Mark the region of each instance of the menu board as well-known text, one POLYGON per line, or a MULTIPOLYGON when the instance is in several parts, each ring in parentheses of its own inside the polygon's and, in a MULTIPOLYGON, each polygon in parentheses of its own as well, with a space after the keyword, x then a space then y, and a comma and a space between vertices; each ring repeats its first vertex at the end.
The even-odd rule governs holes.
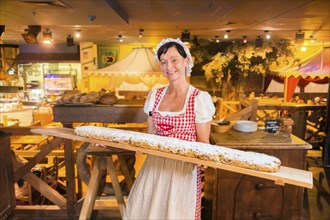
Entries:
POLYGON ((44 76, 44 84, 45 90, 62 90, 60 91, 67 90, 72 90, 73 88, 73 83, 72 76, 68 74, 49 74, 44 76))

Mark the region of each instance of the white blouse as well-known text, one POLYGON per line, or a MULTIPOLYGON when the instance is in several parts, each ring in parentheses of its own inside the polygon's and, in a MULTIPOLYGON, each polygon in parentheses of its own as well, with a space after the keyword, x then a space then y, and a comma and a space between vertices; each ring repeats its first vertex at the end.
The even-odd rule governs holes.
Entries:
MULTIPOLYGON (((198 123, 204 123, 212 121, 212 118, 215 113, 215 107, 212 101, 212 99, 209 93, 201 90, 195 98, 194 108, 195 112, 195 122, 198 123)), ((161 101, 160 101, 156 107, 156 111, 157 111, 163 116, 175 116, 181 114, 185 112, 187 107, 188 101, 195 88, 191 84, 189 87, 188 93, 186 97, 185 104, 183 110, 179 112, 170 112, 158 111, 158 108, 161 101)), ((150 114, 148 113, 153 110, 157 88, 155 88, 150 91, 147 97, 144 107, 144 111, 146 114, 150 114)), ((161 95, 161 99, 163 98, 166 93, 168 89, 168 86, 166 86, 161 95)))

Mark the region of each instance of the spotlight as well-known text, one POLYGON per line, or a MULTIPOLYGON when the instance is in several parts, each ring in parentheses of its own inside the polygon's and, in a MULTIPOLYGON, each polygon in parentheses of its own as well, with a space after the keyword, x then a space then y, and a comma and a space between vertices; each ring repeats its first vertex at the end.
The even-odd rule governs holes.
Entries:
POLYGON ((304 52, 308 49, 304 46, 303 46, 300 48, 301 52, 304 52))
POLYGON ((49 29, 45 29, 47 30, 43 31, 43 43, 47 44, 51 44, 53 40, 52 37, 52 33, 49 29))
POLYGON ((243 42, 244 44, 247 43, 247 36, 243 36, 243 42))
POLYGON ((218 43, 220 42, 219 36, 215 36, 215 42, 218 43))
POLYGON ((224 36, 225 39, 228 39, 229 38, 229 34, 231 31, 230 30, 226 30, 226 32, 224 36))
POLYGON ((296 32, 295 38, 295 42, 298 44, 300 44, 304 43, 305 33, 300 30, 301 31, 296 32))
POLYGON ((5 25, 0 25, 0 40, 2 36, 5 31, 5 25))
POLYGON ((139 38, 142 38, 142 34, 144 31, 144 29, 140 29, 139 32, 139 38))
POLYGON ((259 36, 256 38, 255 45, 256 48, 261 48, 263 45, 263 38, 259 36))
POLYGON ((267 30, 265 30, 266 35, 266 39, 270 39, 271 37, 270 32, 267 30))
POLYGON ((30 25, 29 24, 28 29, 25 29, 25 33, 22 34, 22 36, 26 42, 26 43, 31 44, 39 43, 38 42, 38 37, 41 31, 41 26, 39 25, 30 25))
POLYGON ((189 44, 190 40, 190 32, 187 30, 185 30, 185 31, 181 33, 181 39, 184 44, 189 44))
POLYGON ((73 46, 74 46, 74 38, 70 35, 68 35, 66 39, 66 42, 68 47, 73 46))
MULTIPOLYGON (((314 43, 315 42, 315 38, 312 36, 310 36, 310 43, 314 43)), ((1 34, 0 36, 1 38, 1 34)))
POLYGON ((76 30, 75 32, 75 36, 76 38, 80 38, 81 36, 81 30, 76 30))
POLYGON ((119 41, 122 42, 123 42, 123 40, 122 35, 118 35, 119 41))

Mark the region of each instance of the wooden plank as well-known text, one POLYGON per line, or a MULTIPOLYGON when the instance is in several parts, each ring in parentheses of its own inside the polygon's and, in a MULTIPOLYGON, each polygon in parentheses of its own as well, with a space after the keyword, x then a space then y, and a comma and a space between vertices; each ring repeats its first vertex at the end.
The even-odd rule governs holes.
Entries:
MULTIPOLYGON (((29 158, 34 157, 41 151, 39 150, 15 150, 15 154, 18 156, 25 157, 29 158)), ((48 156, 64 158, 64 150, 54 150, 50 152, 46 155, 48 156)))
POLYGON ((29 160, 25 165, 21 167, 15 172, 14 177, 14 182, 16 182, 32 169, 35 165, 39 163, 54 149, 59 146, 59 144, 64 140, 61 138, 55 138, 55 139, 41 149, 39 153, 29 160))
POLYGON ((12 214, 15 208, 16 204, 14 184, 13 177, 13 168, 11 160, 11 156, 12 154, 10 146, 10 139, 8 134, 5 134, 0 132, 0 191, 0 219, 5 219, 12 214))
POLYGON ((68 216, 74 216, 75 214, 74 205, 76 201, 76 193, 75 195, 76 190, 75 185, 75 172, 74 165, 75 167, 74 151, 72 143, 72 140, 66 139, 64 141, 65 160, 66 178, 66 185, 67 205, 67 210, 68 216))
MULTIPOLYGON (((54 189, 52 188, 46 183, 39 178, 34 174, 30 172, 31 173, 24 174, 23 179, 42 194, 48 199, 52 202, 57 205, 62 209, 66 209, 66 199, 58 192, 54 189)), ((24 165, 20 163, 15 159, 17 158, 13 157, 12 160, 14 171, 20 168, 20 167, 24 165)))
POLYGON ((109 157, 107 157, 107 166, 110 177, 115 194, 116 199, 118 203, 118 207, 122 216, 123 217, 124 217, 125 209, 125 204, 122 192, 119 181, 117 176, 115 167, 111 156, 109 157))
POLYGON ((117 156, 120 164, 121 165, 121 169, 123 174, 125 178, 125 180, 130 191, 132 189, 133 183, 133 177, 129 170, 129 169, 125 160, 122 155, 118 154, 117 156))
POLYGON ((274 173, 262 172, 219 163, 211 161, 207 161, 195 158, 188 157, 160 151, 136 147, 128 145, 115 143, 82 137, 74 134, 74 130, 67 128, 46 128, 42 129, 33 129, 32 132, 52 136, 54 136, 87 142, 102 144, 107 146, 139 152, 145 153, 151 155, 159 156, 192 163, 199 164, 216 168, 244 174, 258 177, 266 179, 273 180, 277 183, 284 184, 291 184, 309 188, 312 188, 313 184, 312 179, 312 173, 308 171, 289 168, 282 166, 278 173, 274 173))
POLYGON ((13 135, 33 135, 33 133, 31 133, 31 127, 0 127, 0 131, 6 133, 13 135))
POLYGON ((80 212, 79 220, 81 220, 90 219, 92 214, 93 209, 95 202, 96 196, 98 192, 100 181, 105 170, 105 165, 103 171, 100 162, 105 163, 105 159, 102 160, 100 157, 96 157, 93 163, 93 167, 90 181, 89 182, 88 187, 86 191, 85 197, 82 208, 80 212))
POLYGON ((225 118, 227 121, 231 121, 240 119, 245 116, 248 118, 251 116, 252 112, 252 106, 249 106, 239 111, 234 113, 235 114, 230 115, 225 118))

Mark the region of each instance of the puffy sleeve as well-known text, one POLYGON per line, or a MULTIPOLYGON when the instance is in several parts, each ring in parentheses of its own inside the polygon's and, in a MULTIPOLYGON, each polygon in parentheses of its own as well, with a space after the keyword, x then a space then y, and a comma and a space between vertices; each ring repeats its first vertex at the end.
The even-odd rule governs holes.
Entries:
POLYGON ((204 91, 200 91, 198 95, 195 97, 195 101, 194 106, 196 118, 195 117, 195 122, 198 123, 204 123, 212 121, 213 117, 213 116, 215 113, 215 107, 211 97, 209 93, 204 91))
POLYGON ((148 93, 144 106, 144 112, 147 114, 149 114, 150 111, 152 111, 155 100, 156 93, 157 89, 155 89, 157 88, 153 89, 148 93))

